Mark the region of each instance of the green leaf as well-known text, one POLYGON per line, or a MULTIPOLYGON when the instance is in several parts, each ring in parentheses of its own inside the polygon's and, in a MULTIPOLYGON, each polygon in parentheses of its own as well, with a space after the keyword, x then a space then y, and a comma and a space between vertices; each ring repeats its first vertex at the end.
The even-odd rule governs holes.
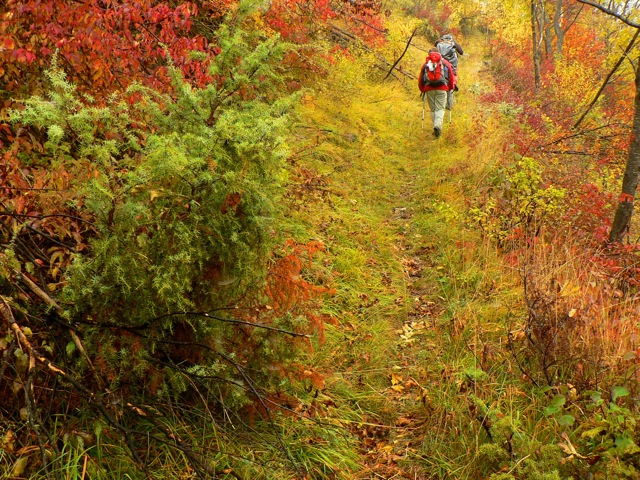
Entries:
POLYGON ((101 436, 101 434, 104 428, 104 426, 100 421, 96 421, 94 425, 94 433, 97 439, 99 440, 101 436))
POLYGON ((560 425, 567 426, 571 426, 574 424, 576 419, 572 415, 566 414, 565 415, 561 415, 557 420, 560 425))
POLYGON ((553 387, 549 386, 544 386, 535 392, 539 394, 544 394, 553 389, 553 387))
POLYGON ((584 397, 588 397, 589 398, 591 402, 586 405, 588 410, 589 409, 593 409, 598 407, 604 403, 601 392, 595 391, 585 391, 583 394, 584 397))
POLYGON ((549 416, 559 412, 566 403, 566 399, 564 395, 555 395, 552 399, 548 406, 544 410, 543 412, 545 416, 549 416))
POLYGON ((546 416, 550 416, 555 414, 561 411, 561 407, 559 406, 548 406, 543 410, 543 414, 546 416))
POLYGON ((632 455, 636 454, 640 452, 640 448, 633 440, 629 439, 624 448, 623 453, 627 455, 632 455))
POLYGON ((617 436, 615 439, 615 445, 617 450, 623 454, 632 455, 640 452, 640 447, 634 442, 632 438, 625 434, 626 435, 617 436))
POLYGON ((74 342, 72 341, 70 341, 66 346, 66 351, 67 355, 71 356, 76 349, 76 346, 74 342))
POLYGON ((601 392, 589 390, 584 392, 583 393, 584 396, 588 396, 591 400, 591 401, 595 402, 600 399, 601 399, 601 392))
POLYGON ((551 401, 549 405, 550 406, 556 406, 560 407, 566 404, 566 398, 562 395, 556 395, 551 401))
POLYGON ((614 401, 618 398, 630 395, 630 391, 624 387, 618 386, 617 386, 613 388, 612 393, 612 401, 614 401))

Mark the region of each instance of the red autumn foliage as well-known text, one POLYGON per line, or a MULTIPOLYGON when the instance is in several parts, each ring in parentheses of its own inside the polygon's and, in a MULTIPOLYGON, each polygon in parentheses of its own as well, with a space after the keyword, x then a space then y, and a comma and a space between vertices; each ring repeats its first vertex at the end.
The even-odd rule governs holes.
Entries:
POLYGON ((425 20, 428 25, 433 29, 433 34, 437 37, 439 37, 446 33, 450 33, 457 35, 458 31, 454 29, 452 30, 448 29, 449 19, 453 10, 446 4, 438 9, 434 9, 433 6, 427 3, 428 4, 417 4, 413 7, 405 9, 409 14, 421 19, 425 20))
POLYGON ((324 251, 324 245, 320 242, 311 242, 304 244, 299 244, 288 240, 286 247, 288 251, 285 255, 277 259, 271 268, 267 277, 266 294, 275 315, 281 315, 287 312, 304 315, 311 329, 317 331, 321 340, 323 337, 325 324, 333 321, 330 316, 321 314, 308 307, 312 304, 317 304, 326 295, 330 295, 335 292, 331 287, 313 282, 305 278, 305 271, 310 270, 312 258, 319 252, 324 251))
MULTIPOLYGON (((53 56, 57 50, 57 61, 80 92, 92 94, 98 105, 112 92, 138 82, 160 91, 172 89, 167 67, 170 61, 181 70, 187 80, 196 87, 210 84, 209 65, 221 51, 215 43, 215 31, 234 1, 181 2, 149 0, 90 0, 83 2, 68 0, 10 0, 0 7, 0 95, 6 94, 6 102, 0 105, 0 116, 12 105, 10 99, 44 93, 43 72, 50 67, 53 56), (192 59, 192 51, 200 52, 197 60, 192 59)), ((79 159, 72 174, 61 165, 50 170, 48 153, 43 147, 47 139, 44 131, 0 124, 0 148, 4 148, 0 171, 0 182, 4 208, 0 228, 10 232, 21 226, 16 238, 37 255, 30 261, 37 283, 49 286, 51 295, 74 254, 83 252, 95 231, 90 219, 82 213, 82 199, 75 198, 72 175, 87 177, 97 174, 90 164, 79 159)), ((308 347, 307 334, 318 332, 322 336, 325 323, 332 319, 318 312, 319 301, 332 290, 304 277, 313 257, 323 246, 315 243, 303 245, 291 243, 286 246, 287 254, 275 260, 267 278, 266 290, 239 301, 242 305, 235 317, 248 323, 233 329, 229 340, 238 351, 237 360, 240 364, 263 361, 261 350, 264 340, 250 324, 273 326, 291 355, 295 349, 282 331, 293 330, 308 347), (290 328, 284 317, 304 320, 290 328), (262 302, 254 297, 262 294, 262 302)), ((268 367, 282 375, 288 374, 320 384, 322 377, 295 366, 288 372, 285 363, 272 363, 268 367)), ((293 17, 280 27, 302 32, 312 27, 317 20, 313 17, 293 17)), ((92 352, 95 365, 111 380, 115 374, 107 369, 111 346, 104 346, 104 351, 92 352)), ((221 207, 223 214, 242 215, 240 193, 230 193, 221 207)), ((176 346, 165 346, 165 351, 192 363, 202 351, 176 346)), ((373 3, 370 12, 365 5, 353 6, 350 15, 381 25, 371 12, 377 8, 373 3)), ((312 55, 312 51, 303 46, 284 60, 295 66, 305 66, 304 55, 312 55)), ((120 336, 121 347, 130 348, 134 355, 139 349, 139 339, 123 331, 120 336)), ((185 344, 198 342, 190 328, 178 329, 176 335, 185 344)), ((160 380, 154 366, 148 369, 151 391, 157 390, 160 380)), ((321 1, 317 7, 327 22, 335 17, 321 1)), ((98 124, 96 128, 106 138, 114 133, 98 124)), ((128 101, 138 101, 134 93, 128 101)), ((248 97, 252 92, 239 92, 248 97)))
POLYGON ((328 30, 334 33, 345 35, 352 39, 358 38, 371 45, 375 44, 383 40, 382 35, 384 28, 381 12, 381 3, 376 0, 344 0, 340 2, 331 2, 327 0, 277 0, 270 3, 270 7, 265 15, 265 19, 270 26, 281 34, 285 39, 300 44, 307 44, 317 37, 319 32, 328 30))
POLYGON ((120 1, 114 0, 93 0, 82 2, 67 0, 8 0, 0 10, 0 37, 4 38, 0 56, 0 86, 12 95, 27 95, 41 89, 41 72, 50 66, 52 56, 57 50, 60 65, 68 71, 71 80, 82 89, 98 97, 137 81, 161 90, 165 89, 170 83, 167 77, 167 53, 190 81, 197 85, 203 85, 211 80, 207 70, 211 58, 215 55, 213 47, 205 36, 194 32, 194 19, 200 15, 207 17, 207 21, 214 22, 227 10, 224 2, 203 2, 201 9, 193 2, 185 2, 174 6, 155 0, 120 1), (206 57, 198 61, 190 59, 190 51, 201 51, 206 57))
MULTIPOLYGON (((495 200, 492 218, 510 219, 502 224, 509 228, 506 263, 522 268, 526 301, 531 314, 526 326, 534 333, 529 340, 530 355, 544 365, 556 363, 567 371, 565 381, 584 386, 593 381, 594 371, 590 366, 617 349, 621 351, 629 347, 629 331, 636 329, 627 319, 636 317, 632 299, 628 304, 620 298, 634 299, 640 285, 639 253, 636 237, 627 245, 609 245, 608 240, 616 203, 629 197, 618 198, 619 183, 629 147, 629 130, 633 113, 633 74, 623 68, 612 78, 593 108, 578 127, 573 127, 602 84, 620 53, 603 34, 585 22, 575 24, 566 34, 562 56, 542 58, 540 89, 535 89, 531 47, 513 50, 498 38, 493 46, 492 70, 496 89, 482 98, 496 115, 508 117, 509 126, 505 164, 511 163, 514 152, 534 158, 543 178, 533 191, 542 192, 550 186, 564 190, 565 194, 552 216, 544 212, 533 216, 532 228, 524 229, 529 218, 509 204, 509 196, 514 193, 507 188, 495 200), (558 345, 572 345, 551 354, 545 348, 551 338, 558 345), (581 359, 579 369, 570 367, 577 357, 581 359), (563 323, 563 331, 556 330, 560 318, 563 323)), ((519 194, 537 201, 536 195, 525 188, 519 194)), ((482 129, 482 114, 477 114, 477 125, 482 129)), ((623 361, 613 368, 626 368, 623 361)), ((503 184, 509 184, 509 179, 502 179, 503 184)))

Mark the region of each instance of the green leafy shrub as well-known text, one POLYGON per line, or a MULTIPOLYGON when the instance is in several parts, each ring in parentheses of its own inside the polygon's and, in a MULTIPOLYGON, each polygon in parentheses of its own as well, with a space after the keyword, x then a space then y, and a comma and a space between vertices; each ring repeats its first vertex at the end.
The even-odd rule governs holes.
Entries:
POLYGON ((535 159, 527 157, 519 157, 515 163, 498 169, 480 204, 470 210, 471 217, 491 239, 495 240, 500 246, 513 248, 536 236, 544 220, 548 220, 558 213, 566 193, 564 189, 544 184, 543 169, 535 159))
MULTIPOLYGON (((32 259, 18 241, 8 242, 0 259, 2 312, 6 320, 15 312, 18 335, 8 335, 3 350, 21 352, 16 339, 30 338, 32 349, 8 378, 20 383, 29 369, 29 381, 61 391, 47 399, 36 399, 25 386, 29 427, 42 446, 41 468, 47 473, 46 457, 63 464, 76 459, 68 448, 59 452, 46 450, 45 443, 55 445, 57 434, 43 410, 56 413, 72 408, 78 426, 92 422, 97 414, 105 423, 103 436, 111 442, 104 452, 124 443, 138 466, 149 465, 138 453, 145 444, 147 458, 157 458, 168 449, 201 475, 210 475, 218 468, 207 460, 207 442, 216 443, 217 421, 239 416, 239 410, 255 401, 263 415, 282 406, 269 392, 287 385, 301 370, 299 365, 288 366, 309 335, 324 320, 304 306, 327 290, 304 280, 305 262, 322 246, 286 247, 279 226, 291 109, 298 97, 288 94, 278 65, 291 46, 256 29, 237 27, 244 7, 219 31, 221 51, 210 71, 215 81, 204 88, 194 88, 185 81, 177 69, 169 68, 174 87, 165 95, 138 84, 101 102, 79 93, 56 64, 47 74, 52 89, 46 98, 34 97, 24 102, 24 108, 12 112, 10 120, 43 141, 40 148, 6 154, 30 166, 16 172, 45 187, 34 192, 33 214, 25 218, 17 207, 13 222, 14 238, 35 225, 47 232, 42 248, 52 255, 51 266, 43 265, 38 285, 25 275, 38 276, 32 259), (47 305, 43 305, 13 286, 13 278, 24 281, 47 305), (204 423, 200 442, 184 425, 204 423), (49 217, 64 220, 42 227, 49 217), (36 367, 26 366, 37 358, 36 367)), ((21 411, 17 397, 8 411, 21 411)), ((9 391, 11 381, 1 387, 9 391)))
MULTIPOLYGON (((81 163, 88 176, 78 175, 72 185, 84 212, 92 218, 93 236, 86 251, 76 255, 66 274, 66 284, 60 295, 68 319, 89 325, 84 330, 86 347, 104 359, 104 367, 112 372, 112 381, 132 380, 131 375, 142 379, 148 372, 148 359, 158 347, 157 340, 183 335, 183 341, 208 338, 222 340, 226 326, 207 316, 184 317, 183 312, 206 312, 225 306, 239 297, 249 287, 259 287, 264 278, 270 253, 276 240, 274 219, 287 149, 284 139, 292 97, 266 103, 258 98, 236 102, 223 99, 251 84, 248 79, 194 90, 174 71, 174 96, 161 95, 142 87, 132 87, 126 94, 136 99, 132 106, 115 97, 104 107, 80 100, 59 69, 49 73, 53 89, 49 100, 37 98, 28 101, 24 110, 14 113, 12 121, 47 129, 49 140, 45 145, 48 151, 41 161, 81 163), (109 329, 119 328, 131 334, 109 335, 109 329), (132 332, 147 332, 143 337, 132 332)), ((267 57, 285 51, 274 38, 244 56, 237 69, 240 76, 268 69, 267 57)))

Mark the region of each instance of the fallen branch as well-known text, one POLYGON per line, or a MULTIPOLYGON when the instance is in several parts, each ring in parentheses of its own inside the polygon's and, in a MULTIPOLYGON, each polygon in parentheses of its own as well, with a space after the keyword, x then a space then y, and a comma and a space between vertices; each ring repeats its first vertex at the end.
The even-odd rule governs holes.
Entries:
POLYGON ((17 270, 13 270, 14 275, 20 280, 24 282, 31 291, 48 305, 54 309, 57 313, 61 314, 62 310, 55 300, 28 277, 17 270))
MULTIPOLYGON (((55 310, 58 315, 62 316, 62 309, 53 298, 38 286, 38 285, 25 275, 15 269, 12 273, 20 280, 38 297, 55 310)), ((95 368, 80 339, 73 328, 68 327, 70 335, 77 349, 87 362, 89 367, 97 381, 101 383, 100 379, 95 368)))
POLYGON ((49 371, 55 375, 59 375, 65 378, 69 378, 65 372, 54 365, 45 357, 38 352, 32 345, 16 321, 12 311, 5 297, 0 296, 0 314, 8 324, 19 344, 25 348, 30 357, 30 368, 31 366, 32 357, 34 362, 36 360, 46 366, 49 371))

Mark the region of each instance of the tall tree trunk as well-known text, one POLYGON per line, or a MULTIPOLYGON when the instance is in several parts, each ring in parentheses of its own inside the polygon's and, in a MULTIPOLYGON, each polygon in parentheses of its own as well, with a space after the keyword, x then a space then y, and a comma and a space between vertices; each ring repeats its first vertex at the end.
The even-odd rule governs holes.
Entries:
POLYGON ((548 59, 553 54, 552 41, 551 28, 550 24, 547 23, 545 27, 544 43, 545 45, 545 59, 548 59))
POLYGON ((635 82, 636 92, 635 92, 633 124, 631 136, 631 143, 629 149, 622 186, 622 190, 609 237, 609 242, 618 242, 622 240, 629 227, 633 211, 634 201, 640 173, 640 66, 636 67, 635 82))
POLYGON ((545 51, 545 60, 548 60, 549 56, 552 55, 552 40, 551 29, 552 25, 549 19, 547 10, 546 6, 542 1, 542 6, 541 23, 540 32, 543 36, 545 51))
MULTIPOLYGON (((633 123, 628 154, 619 202, 614 218, 609 237, 609 242, 620 242, 629 230, 640 173, 640 58, 635 67, 635 91, 633 123)), ((607 7, 593 0, 576 0, 580 3, 589 5, 611 16, 640 31, 640 23, 628 17, 626 9, 629 2, 625 2, 624 9, 610 1, 607 7)), ((635 42, 635 35, 630 46, 635 42)))
POLYGON ((560 56, 562 53, 564 42, 565 32, 562 27, 563 8, 564 4, 564 0, 556 0, 555 4, 555 8, 553 24, 555 32, 557 41, 556 46, 556 53, 560 56))
POLYGON ((537 0, 531 0, 531 19, 532 41, 532 50, 534 69, 534 78, 536 91, 538 90, 541 83, 541 75, 540 70, 541 56, 537 23, 538 10, 537 5, 537 0))

